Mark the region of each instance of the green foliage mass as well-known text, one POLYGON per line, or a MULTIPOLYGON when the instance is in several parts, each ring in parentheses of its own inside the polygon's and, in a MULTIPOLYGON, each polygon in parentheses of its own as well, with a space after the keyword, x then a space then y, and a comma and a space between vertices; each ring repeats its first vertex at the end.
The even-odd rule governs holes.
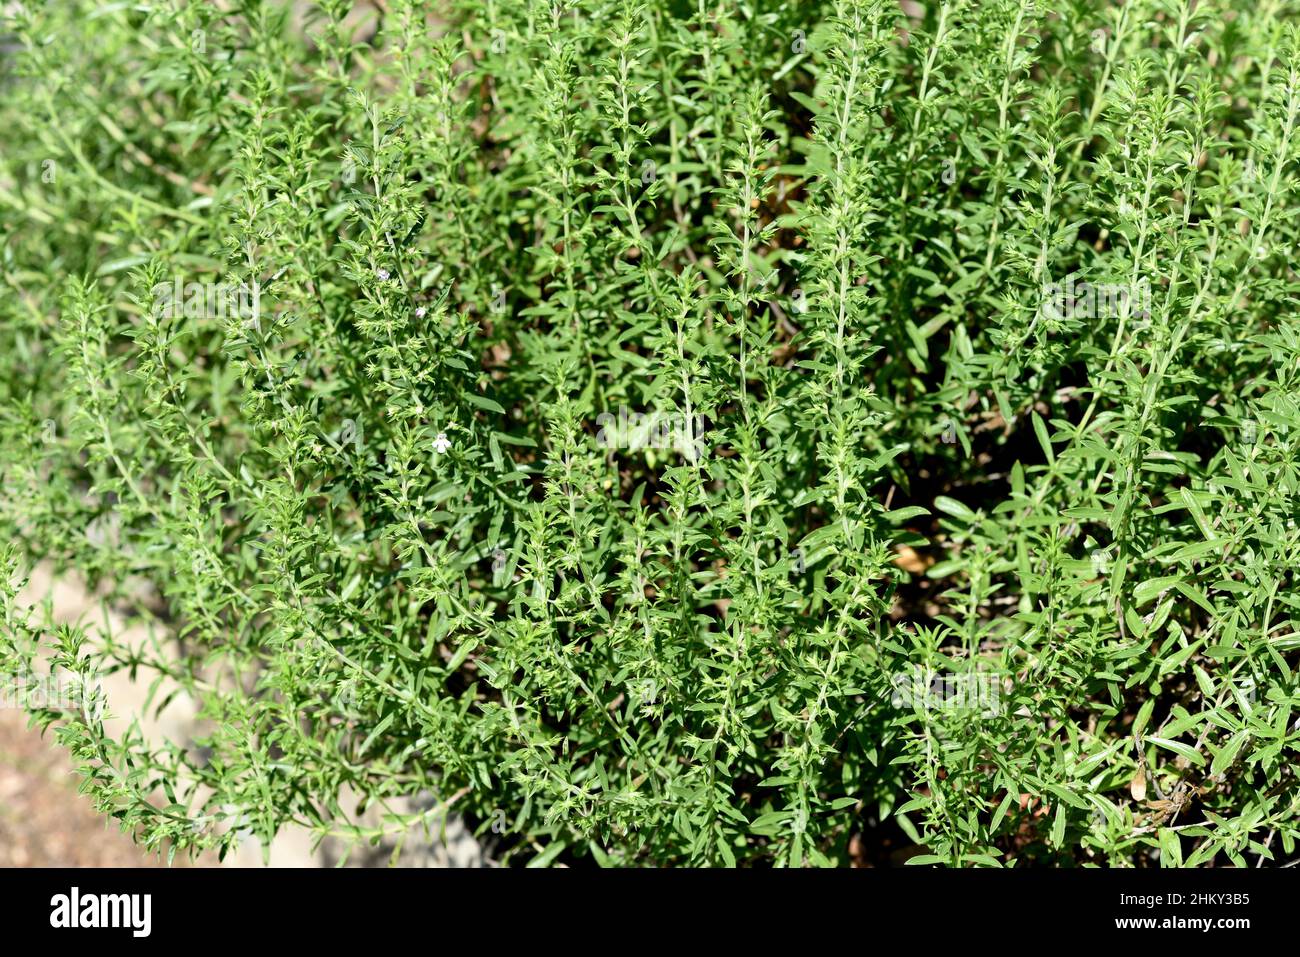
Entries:
POLYGON ((95 804, 152 849, 227 851, 241 831, 267 841, 288 822, 363 842, 381 837, 354 812, 420 793, 465 815, 505 861, 788 866, 847 864, 896 831, 928 861, 956 865, 1249 865, 1293 855, 1297 833, 1297 442, 1300 438, 1300 322, 1296 314, 1300 45, 1292 4, 1279 0, 690 2, 613 0, 91 2, 7 4, 0 64, 0 539, 0 660, 11 674, 45 666, 86 685, 119 670, 199 702, 203 737, 161 745, 86 712, 33 711, 76 756, 95 804), (160 637, 141 648, 24 610, 16 591, 36 561, 85 576, 160 637), (256 286, 256 311, 227 309, 226 291, 256 286))

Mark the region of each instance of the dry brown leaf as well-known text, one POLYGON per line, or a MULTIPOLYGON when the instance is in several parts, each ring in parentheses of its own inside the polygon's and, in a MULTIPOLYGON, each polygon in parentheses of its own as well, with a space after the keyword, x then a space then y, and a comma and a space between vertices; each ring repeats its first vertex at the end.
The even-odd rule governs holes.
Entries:
POLYGON ((928 568, 935 563, 935 558, 928 556, 922 556, 908 546, 899 546, 893 560, 894 564, 913 574, 922 574, 928 568))
POLYGON ((1147 792, 1147 786, 1145 774, 1143 768, 1138 768, 1129 784, 1130 794, 1135 801, 1140 802, 1145 800, 1147 792))

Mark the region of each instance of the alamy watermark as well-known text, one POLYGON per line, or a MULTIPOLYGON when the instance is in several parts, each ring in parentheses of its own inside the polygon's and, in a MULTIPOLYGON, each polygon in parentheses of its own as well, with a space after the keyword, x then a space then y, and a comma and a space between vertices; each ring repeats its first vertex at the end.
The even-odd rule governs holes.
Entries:
POLYGON ((617 413, 603 412, 597 418, 597 441, 606 448, 641 449, 674 449, 692 464, 700 461, 708 451, 704 441, 705 429, 703 417, 657 411, 648 413, 631 412, 621 405, 617 413))
POLYGON ((239 319, 257 321, 260 317, 261 288, 258 282, 242 283, 182 282, 181 277, 175 277, 172 282, 155 284, 152 291, 154 297, 153 314, 158 318, 221 319, 239 319))
POLYGON ((104 698, 100 685, 87 683, 79 677, 68 674, 38 674, 33 671, 0 677, 0 709, 31 710, 51 710, 63 712, 79 712, 89 724, 94 724, 103 718, 104 698))
POLYGON ((1078 281, 1072 274, 1063 282, 1048 283, 1043 288, 1043 297, 1039 312, 1041 318, 1049 319, 1080 318, 1103 318, 1129 315, 1149 319, 1151 306, 1151 284, 1145 279, 1129 284, 1100 284, 1078 281))
POLYGON ((897 673, 890 678, 893 691, 891 702, 895 708, 929 712, 937 711, 975 713, 982 717, 993 717, 1003 712, 1004 675, 996 672, 975 672, 960 674, 941 674, 930 669, 919 666, 910 671, 897 673))
POLYGON ((79 886, 72 886, 68 894, 56 894, 50 898, 51 911, 49 921, 51 928, 62 929, 90 928, 94 929, 113 928, 129 929, 135 938, 150 937, 152 894, 144 893, 117 894, 103 893, 81 893, 79 886))

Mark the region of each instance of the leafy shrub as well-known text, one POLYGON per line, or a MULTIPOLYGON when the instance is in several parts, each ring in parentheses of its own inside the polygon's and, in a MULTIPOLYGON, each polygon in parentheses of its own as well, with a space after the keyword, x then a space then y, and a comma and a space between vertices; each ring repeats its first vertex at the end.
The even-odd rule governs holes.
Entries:
POLYGON ((108 734, 97 713, 34 709, 76 756, 96 804, 150 848, 227 850, 240 830, 268 840, 287 822, 370 841, 341 794, 381 807, 399 796, 431 792, 497 840, 504 860, 824 866, 872 856, 892 828, 945 864, 1250 864, 1295 850, 1297 473, 1296 160, 1300 150, 1300 36, 1283 2, 768 2, 553 0, 281 4, 266 1, 10 4, 2 84, 0 374, 7 670, 17 675, 46 661, 76 682, 123 669, 199 701, 206 733, 195 745, 108 734), (143 650, 69 626, 51 630, 14 600, 26 567, 40 559, 81 573, 175 637, 143 650))

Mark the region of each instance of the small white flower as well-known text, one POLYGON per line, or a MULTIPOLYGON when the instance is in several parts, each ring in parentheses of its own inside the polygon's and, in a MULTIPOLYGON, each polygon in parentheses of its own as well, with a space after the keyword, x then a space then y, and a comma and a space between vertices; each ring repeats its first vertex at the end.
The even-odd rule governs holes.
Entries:
POLYGON ((375 272, 380 281, 388 281, 390 274, 387 269, 380 268, 375 272))
POLYGON ((451 442, 447 437, 445 432, 440 432, 437 435, 433 444, 436 451, 440 454, 444 453, 451 447, 451 442))
POLYGON ((425 307, 421 306, 415 310, 415 316, 418 318, 424 318, 427 312, 425 307))

